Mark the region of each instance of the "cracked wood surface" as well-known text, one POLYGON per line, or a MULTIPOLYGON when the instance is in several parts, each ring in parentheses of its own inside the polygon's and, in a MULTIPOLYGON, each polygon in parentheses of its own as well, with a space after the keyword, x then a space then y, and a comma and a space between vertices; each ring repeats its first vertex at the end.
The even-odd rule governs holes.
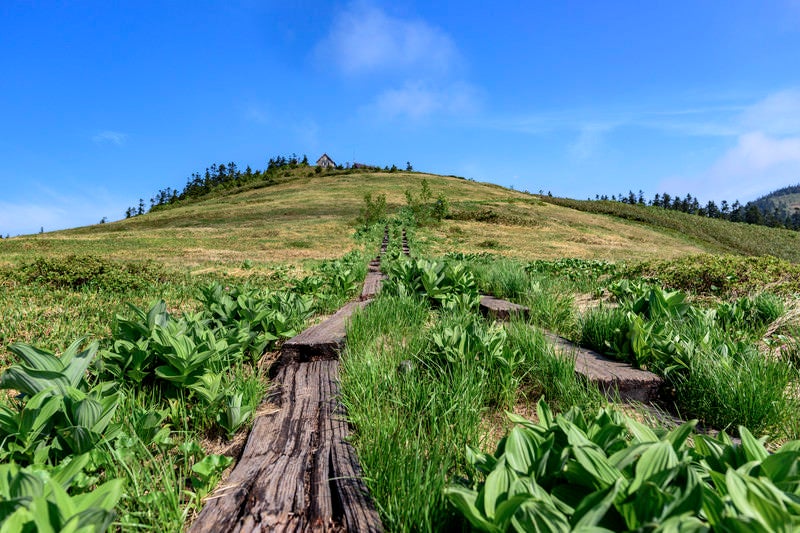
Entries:
POLYGON ((240 460, 225 484, 214 492, 189 530, 193 533, 218 532, 307 531, 382 531, 382 526, 361 478, 361 472, 354 449, 346 441, 347 425, 335 399, 338 394, 338 360, 320 360, 304 363, 293 363, 283 366, 274 380, 280 384, 273 393, 279 409, 272 413, 260 416, 255 422, 240 460))
POLYGON ((613 397, 617 392, 621 400, 631 400, 647 403, 657 399, 663 382, 662 378, 651 372, 636 368, 629 364, 610 359, 594 351, 579 346, 553 333, 546 332, 545 337, 565 354, 575 357, 575 371, 591 382, 595 383, 608 395, 613 397))
POLYGON ((346 336, 346 322, 355 311, 366 307, 367 301, 355 301, 347 304, 340 309, 333 315, 319 324, 312 326, 283 344, 281 356, 286 362, 290 361, 305 362, 320 359, 337 359, 339 352, 344 344, 346 336))

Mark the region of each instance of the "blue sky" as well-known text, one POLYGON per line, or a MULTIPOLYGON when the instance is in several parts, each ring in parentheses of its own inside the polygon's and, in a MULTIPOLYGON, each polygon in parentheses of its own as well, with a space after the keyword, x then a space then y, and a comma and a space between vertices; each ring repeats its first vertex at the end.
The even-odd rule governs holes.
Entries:
POLYGON ((218 161, 263 169, 271 155, 297 153, 315 159, 325 151, 338 162, 356 161, 382 165, 413 163, 413 168, 578 198, 643 189, 648 196, 664 191, 708 199, 749 200, 782 186, 800 182, 800 0, 597 2, 426 2, 196 1, 186 2, 27 1, 3 0, 0 11, 0 233, 14 235, 120 219, 127 207, 165 187, 181 188, 190 174, 218 161))

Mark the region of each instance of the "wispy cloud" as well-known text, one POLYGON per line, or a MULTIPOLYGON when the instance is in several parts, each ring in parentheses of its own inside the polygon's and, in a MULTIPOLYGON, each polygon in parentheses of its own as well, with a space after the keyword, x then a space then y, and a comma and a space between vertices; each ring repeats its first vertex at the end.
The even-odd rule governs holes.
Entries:
POLYGON ((363 116, 384 119, 407 119, 418 121, 426 117, 471 114, 479 107, 482 99, 480 89, 463 78, 463 59, 450 35, 440 28, 418 18, 393 16, 383 9, 367 1, 356 1, 348 5, 335 16, 329 32, 316 47, 316 55, 346 78, 356 78, 372 86, 375 94, 360 108, 363 116))
POLYGON ((603 135, 607 132, 611 131, 615 126, 612 124, 587 124, 582 126, 578 135, 574 142, 568 146, 568 151, 573 158, 580 160, 584 160, 593 156, 601 146, 603 135))
POLYGON ((317 54, 323 59, 332 63, 343 75, 368 74, 380 71, 391 71, 403 73, 420 72, 441 75, 450 72, 459 61, 459 55, 451 38, 442 30, 419 19, 403 19, 391 16, 379 8, 365 2, 356 2, 349 5, 334 18, 330 34, 318 44, 317 54))
POLYGON ((50 231, 98 223, 104 216, 111 220, 116 220, 122 217, 126 208, 131 204, 114 197, 101 187, 72 187, 65 185, 58 191, 34 182, 31 185, 31 193, 28 199, 13 203, 0 201, 0 234, 14 236, 23 234, 38 233, 41 228, 50 231))
POLYGON ((438 86, 421 81, 408 81, 400 88, 388 89, 378 95, 370 110, 385 118, 398 118, 402 117, 417 120, 436 114, 443 114, 452 115, 473 113, 479 105, 479 92, 475 87, 463 82, 458 82, 442 86, 438 86))
POLYGON ((745 131, 760 131, 772 135, 800 135, 800 90, 794 89, 788 89, 770 95, 746 109, 742 114, 739 122, 745 131))
POLYGON ((92 137, 93 141, 98 144, 113 144, 119 146, 124 145, 128 138, 127 134, 120 132, 107 130, 98 133, 92 137))
POLYGON ((585 109, 581 108, 525 114, 517 116, 493 120, 490 125, 496 128, 532 134, 541 134, 563 131, 592 134, 594 130, 607 131, 624 127, 636 127, 663 131, 681 135, 700 136, 733 136, 742 132, 742 126, 737 123, 736 116, 747 106, 710 106, 700 107, 665 109, 622 108, 608 109, 585 109))
POLYGON ((264 125, 269 123, 270 119, 270 115, 262 106, 255 104, 250 104, 245 108, 243 113, 245 120, 258 124, 264 125))
POLYGON ((737 126, 736 142, 698 175, 687 177, 672 177, 662 182, 662 189, 696 191, 700 198, 749 200, 778 188, 800 182, 800 91, 792 89, 773 93, 743 110, 733 121, 737 126))

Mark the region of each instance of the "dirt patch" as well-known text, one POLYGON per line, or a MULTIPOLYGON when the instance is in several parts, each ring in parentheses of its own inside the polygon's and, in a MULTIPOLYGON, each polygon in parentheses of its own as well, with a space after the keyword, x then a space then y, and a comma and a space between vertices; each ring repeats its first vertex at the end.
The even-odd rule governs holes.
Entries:
MULTIPOLYGON (((480 430, 481 437, 480 444, 480 449, 487 453, 494 453, 500 441, 514 425, 509 419, 504 410, 493 410, 485 415, 481 423, 480 430)), ((520 401, 515 405, 511 411, 514 414, 525 418, 535 423, 539 422, 535 403, 524 401, 520 401)))
POLYGON ((589 310, 600 306, 601 305, 608 308, 614 307, 618 307, 617 303, 612 301, 609 295, 605 294, 601 297, 588 293, 576 294, 574 298, 574 307, 581 315, 589 310))

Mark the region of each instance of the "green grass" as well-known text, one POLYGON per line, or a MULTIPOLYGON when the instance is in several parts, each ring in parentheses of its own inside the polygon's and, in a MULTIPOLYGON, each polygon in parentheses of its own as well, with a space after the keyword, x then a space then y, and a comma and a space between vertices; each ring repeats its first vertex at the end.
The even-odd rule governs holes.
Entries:
MULTIPOLYGON (((486 429, 495 411, 545 395, 555 407, 599 405, 603 400, 597 388, 588 388, 576 379, 572 361, 556 355, 544 338, 524 323, 515 323, 504 329, 504 361, 516 355, 515 363, 507 367, 481 350, 454 363, 435 348, 434 336, 476 319, 467 315, 449 315, 429 308, 420 299, 392 297, 381 295, 362 313, 355 315, 348 330, 347 347, 342 357, 341 383, 342 398, 355 431, 353 438, 369 489, 386 528, 393 531, 439 531, 454 528, 457 520, 444 497, 443 489, 452 478, 467 474, 462 468, 466 446, 490 447, 494 444, 486 429)), ((478 317, 479 336, 495 331, 478 317)))
POLYGON ((790 295, 800 291, 800 266, 785 260, 770 256, 756 257, 747 257, 731 255, 713 255, 707 254, 668 260, 653 260, 629 266, 622 274, 626 277, 640 277, 667 288, 685 291, 701 295, 711 295, 724 298, 740 296, 766 289, 784 295, 790 295))
POLYGON ((549 203, 594 214, 602 214, 639 222, 654 228, 673 230, 717 252, 733 252, 745 255, 753 255, 757 256, 770 255, 795 263, 800 262, 800 232, 732 222, 693 215, 651 206, 630 205, 618 202, 549 198, 541 198, 549 203))
MULTIPOLYGON (((268 187, 247 186, 124 221, 0 241, 0 368, 11 362, 7 344, 22 341, 60 353, 76 338, 109 339, 115 314, 126 315, 128 302, 144 309, 165 298, 173 315, 198 310, 197 289, 210 281, 313 292, 321 278, 339 288, 317 299, 317 312, 330 313, 356 292, 367 258, 377 252, 384 225, 360 229, 356 221, 365 193, 386 194, 391 238, 386 265, 399 253, 401 227, 407 228, 413 256, 434 257, 450 252, 467 253, 460 260, 474 272, 480 290, 530 306, 531 323, 575 339, 580 330, 574 299, 578 294, 598 294, 609 279, 622 276, 648 278, 716 297, 744 294, 768 286, 781 295, 798 290, 800 276, 789 262, 800 258, 794 233, 618 204, 607 206, 555 199, 547 201, 496 186, 422 173, 341 172, 312 175, 290 172, 268 187), (442 193, 451 200, 453 218, 431 226, 413 227, 405 209, 404 190, 417 191, 424 177, 435 195, 442 193), (711 251, 760 255, 771 251, 785 260, 695 254, 711 251), (345 264, 327 261, 356 249, 357 263, 345 264), (647 260, 642 266, 620 263, 647 260)), ((556 353, 540 332, 522 321, 495 327, 476 316, 434 309, 417 299, 382 296, 352 321, 342 362, 342 391, 355 431, 354 439, 369 485, 388 530, 443 530, 458 523, 441 490, 455 477, 466 475, 465 446, 490 447, 494 444, 500 411, 527 409, 542 395, 555 410, 596 407, 606 402, 600 392, 576 379, 572 361, 556 353), (460 357, 433 336, 455 338, 459 326, 472 344, 502 337, 501 350, 460 357)), ((91 472, 84 488, 117 475, 129 478, 116 526, 121 529, 179 530, 214 481, 198 479, 192 467, 203 460, 202 447, 215 438, 226 441, 211 414, 193 411, 179 398, 151 389, 127 394, 117 415, 128 436, 101 452, 114 457, 113 468, 91 472), (157 411, 169 428, 166 442, 145 442, 136 414, 157 411)), ((751 349, 732 354, 728 372, 711 352, 704 352, 687 362, 692 372, 675 373, 676 396, 688 396, 685 413, 702 412, 706 423, 726 425, 740 420, 788 435, 798 434, 797 409, 790 401, 779 403, 779 392, 795 384, 796 361, 788 348, 789 364, 779 366, 751 349)), ((226 371, 229 380, 239 383, 251 403, 263 394, 264 380, 250 365, 241 364, 226 371)), ((763 301, 761 313, 774 314, 774 302, 763 301)))
POLYGON ((797 424, 793 422, 800 414, 800 403, 789 393, 800 381, 796 368, 788 360, 760 351, 759 344, 768 324, 779 318, 783 311, 783 303, 773 295, 766 294, 721 304, 714 309, 704 309, 686 304, 681 294, 634 287, 634 296, 620 298, 620 308, 597 307, 583 314, 580 320, 581 329, 579 338, 582 345, 662 375, 673 392, 669 401, 684 419, 697 418, 705 425, 719 429, 729 429, 742 425, 758 433, 767 433, 780 438, 797 438, 797 424), (665 295, 674 305, 659 304, 659 295, 665 295))

